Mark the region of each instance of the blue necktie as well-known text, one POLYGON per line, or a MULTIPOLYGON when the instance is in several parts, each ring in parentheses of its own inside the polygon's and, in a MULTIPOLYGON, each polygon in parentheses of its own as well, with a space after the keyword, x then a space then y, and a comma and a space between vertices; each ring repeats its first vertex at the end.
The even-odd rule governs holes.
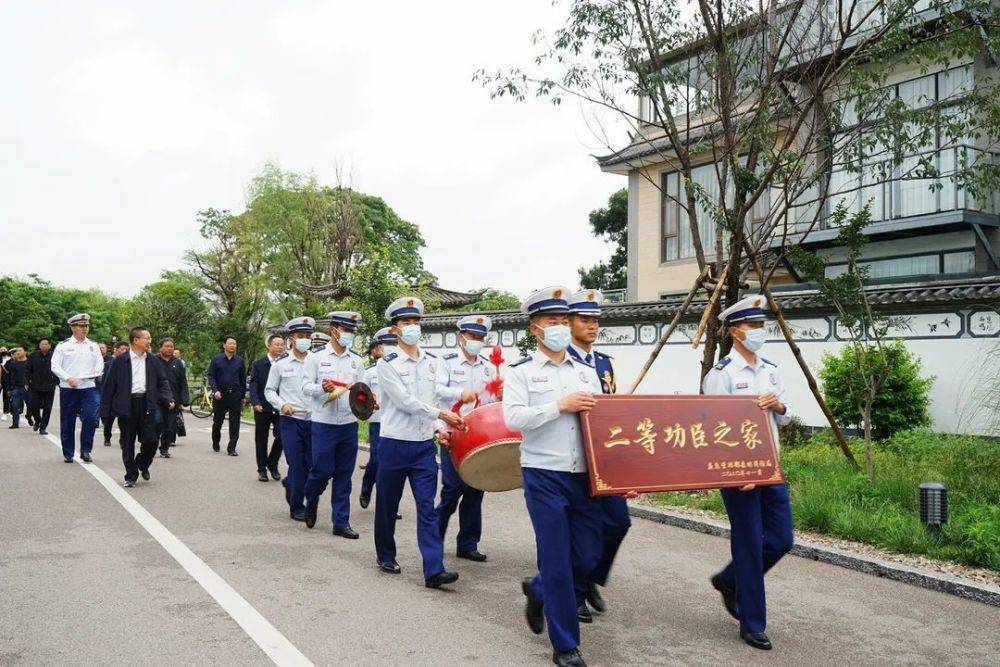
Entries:
POLYGON ((585 358, 585 363, 589 364, 587 365, 592 365, 593 361, 592 354, 588 353, 585 358))

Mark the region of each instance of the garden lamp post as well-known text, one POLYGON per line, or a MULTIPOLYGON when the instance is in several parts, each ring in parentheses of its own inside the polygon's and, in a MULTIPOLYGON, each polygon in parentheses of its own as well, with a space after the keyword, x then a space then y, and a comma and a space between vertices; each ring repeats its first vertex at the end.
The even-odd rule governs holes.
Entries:
POLYGON ((947 491, 944 485, 938 482, 925 482, 920 484, 920 521, 925 524, 932 533, 936 535, 940 534, 942 524, 946 523, 948 518, 947 491))

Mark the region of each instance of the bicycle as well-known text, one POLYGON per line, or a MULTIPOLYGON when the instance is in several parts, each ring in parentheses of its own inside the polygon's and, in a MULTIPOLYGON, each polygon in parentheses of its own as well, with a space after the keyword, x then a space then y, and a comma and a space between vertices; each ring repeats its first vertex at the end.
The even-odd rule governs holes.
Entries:
POLYGON ((194 396, 188 411, 197 418, 207 418, 213 414, 213 400, 211 396, 208 384, 206 383, 194 391, 194 396))

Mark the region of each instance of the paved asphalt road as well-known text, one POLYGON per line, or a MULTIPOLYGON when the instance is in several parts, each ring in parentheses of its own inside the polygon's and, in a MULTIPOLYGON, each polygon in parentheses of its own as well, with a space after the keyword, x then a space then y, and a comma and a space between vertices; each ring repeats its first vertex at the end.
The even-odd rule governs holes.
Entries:
MULTIPOLYGON (((329 514, 324 510, 314 531, 289 520, 280 484, 257 482, 250 429, 244 428, 237 459, 211 452, 207 421, 188 417, 189 435, 167 460, 156 458, 150 480, 127 492, 236 591, 308 659, 318 665, 545 665, 551 656, 547 638, 533 636, 524 625, 520 578, 535 568, 532 534, 520 492, 488 495, 485 505, 485 565, 454 560, 454 533, 449 534, 447 565, 462 575, 452 590, 433 591, 423 588, 410 497, 405 495, 397 532, 402 576, 385 575, 375 570, 371 511, 353 507, 352 524, 363 536, 356 542, 331 536, 329 514)), ((182 665, 265 665, 272 662, 242 628, 81 463, 65 464, 55 444, 27 429, 12 431, 0 422, 0 507, 0 665, 121 664, 182 665)), ((787 557, 768 578, 770 635, 776 647, 770 654, 753 650, 738 640, 737 629, 706 580, 725 560, 729 544, 721 539, 637 519, 623 547, 606 597, 612 609, 583 630, 582 650, 591 665, 723 665, 736 663, 794 665, 996 664, 1000 653, 1000 609, 794 557, 787 557)), ((105 448, 97 440, 94 463, 120 485, 122 468, 118 446, 105 448)))

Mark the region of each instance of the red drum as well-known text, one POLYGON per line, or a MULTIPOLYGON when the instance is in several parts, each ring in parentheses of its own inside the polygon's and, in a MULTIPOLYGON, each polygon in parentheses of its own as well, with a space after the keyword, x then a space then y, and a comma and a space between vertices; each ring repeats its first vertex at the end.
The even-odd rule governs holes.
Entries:
POLYGON ((464 416, 466 430, 451 429, 450 455, 455 468, 462 480, 474 488, 484 491, 507 491, 522 487, 520 455, 521 434, 508 429, 504 421, 501 403, 497 402, 476 408, 464 416))

